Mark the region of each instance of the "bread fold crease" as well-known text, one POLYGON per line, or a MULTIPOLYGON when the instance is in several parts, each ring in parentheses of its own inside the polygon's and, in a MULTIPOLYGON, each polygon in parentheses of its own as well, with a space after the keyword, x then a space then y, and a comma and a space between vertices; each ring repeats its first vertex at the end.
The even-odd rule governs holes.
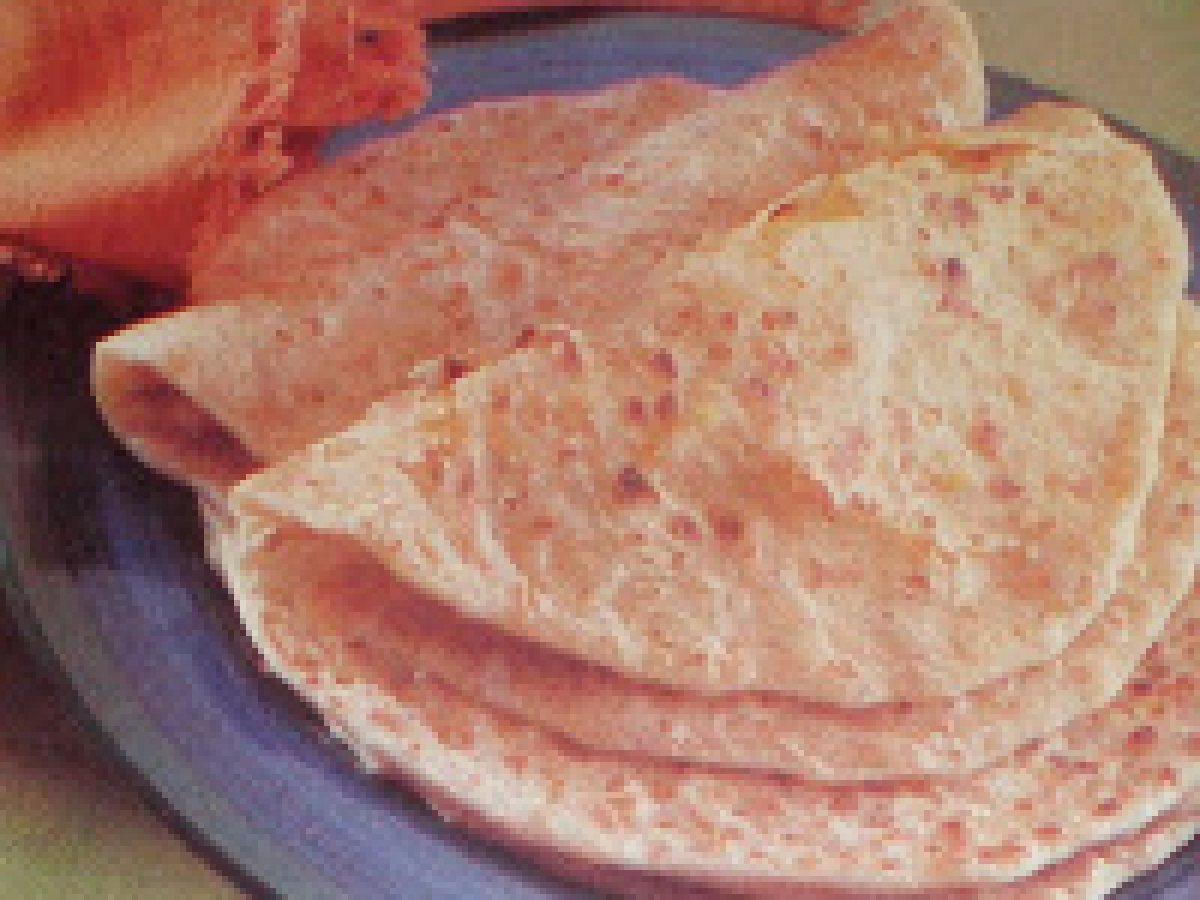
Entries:
POLYGON ((1013 123, 941 137, 843 175, 818 178, 652 283, 624 321, 594 332, 544 329, 525 347, 442 388, 402 393, 379 403, 356 425, 241 483, 230 498, 234 511, 353 539, 401 580, 457 614, 636 678, 703 693, 762 691, 853 707, 950 699, 1058 655, 1100 615, 1112 598, 1156 477, 1187 250, 1181 226, 1145 152, 1098 127, 1081 134, 1039 133, 1013 123), (980 170, 959 164, 982 157, 992 161, 980 170))
POLYGON ((99 344, 95 360, 95 394, 112 428, 151 466, 202 488, 221 490, 256 466, 271 463, 358 419, 373 401, 414 383, 413 367, 434 357, 450 357, 457 366, 505 352, 526 327, 555 322, 590 328, 625 314, 656 265, 698 246, 703 235, 741 222, 809 176, 841 168, 914 131, 978 124, 986 109, 983 71, 974 37, 962 13, 942 4, 909 4, 870 30, 701 104, 664 100, 658 121, 627 128, 636 91, 621 90, 582 102, 581 109, 614 110, 589 127, 567 113, 567 101, 529 100, 520 107, 559 123, 568 148, 580 146, 572 127, 602 139, 598 154, 556 155, 553 128, 534 128, 531 143, 516 127, 490 129, 490 106, 440 119, 394 145, 292 183, 259 205, 230 236, 196 259, 194 307, 132 327, 99 344), (406 148, 455 151, 434 138, 442 124, 464 135, 479 131, 515 146, 498 148, 494 179, 469 177, 450 207, 430 205, 415 187, 388 201, 389 177, 408 187, 406 148), (426 216, 403 214, 389 227, 368 228, 378 196, 389 210, 403 210, 409 197, 426 216), (215 436, 234 451, 225 465, 213 468, 208 448, 215 436), (505 160, 530 162, 528 178, 505 166, 505 160), (620 132, 625 143, 604 139, 620 132))

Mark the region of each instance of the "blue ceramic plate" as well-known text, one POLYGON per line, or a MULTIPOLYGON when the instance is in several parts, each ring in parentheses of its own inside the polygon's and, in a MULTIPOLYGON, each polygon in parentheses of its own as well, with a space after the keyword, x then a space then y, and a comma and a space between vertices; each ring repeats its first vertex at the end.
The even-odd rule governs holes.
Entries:
MULTIPOLYGON (((105 431, 91 406, 85 374, 93 337, 114 325, 93 304, 62 285, 12 290, 0 316, 0 529, 7 546, 10 592, 30 631, 47 651, 102 733, 139 774, 179 826, 248 885, 294 898, 544 898, 582 895, 497 851, 459 836, 399 789, 357 774, 346 753, 324 736, 303 707, 258 671, 220 585, 206 568, 190 497, 139 467, 105 431)), ((586 18, 505 18, 442 34, 436 53, 434 110, 476 99, 552 89, 589 88, 632 76, 668 71, 727 85, 816 47, 826 39, 796 28, 683 16, 623 15, 586 18)), ((1128 897, 1200 897, 1199 851, 1194 847, 1127 892, 1128 897)), ((1200 165, 1159 148, 1159 163, 1196 237, 1200 235, 1200 165)), ((1000 113, 1048 93, 1007 75, 991 73, 995 112, 1000 113)), ((331 153, 406 124, 342 132, 329 147, 331 153)))

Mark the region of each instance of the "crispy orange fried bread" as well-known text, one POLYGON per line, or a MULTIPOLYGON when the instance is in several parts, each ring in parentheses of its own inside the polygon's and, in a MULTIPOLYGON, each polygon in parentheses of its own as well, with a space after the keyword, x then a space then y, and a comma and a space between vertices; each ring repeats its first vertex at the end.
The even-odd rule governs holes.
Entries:
POLYGON ((198 223, 205 217, 225 218, 308 158, 316 136, 310 129, 411 108, 424 94, 422 73, 393 62, 420 57, 420 32, 408 13, 396 14, 397 4, 368 0, 349 4, 325 0, 259 0, 243 3, 205 0, 96 0, 86 3, 47 3, 36 0, 8 0, 0 11, 0 35, 5 57, 0 94, 0 237, 103 263, 158 283, 181 284, 198 223), (368 25, 374 37, 368 47, 354 40, 368 25))

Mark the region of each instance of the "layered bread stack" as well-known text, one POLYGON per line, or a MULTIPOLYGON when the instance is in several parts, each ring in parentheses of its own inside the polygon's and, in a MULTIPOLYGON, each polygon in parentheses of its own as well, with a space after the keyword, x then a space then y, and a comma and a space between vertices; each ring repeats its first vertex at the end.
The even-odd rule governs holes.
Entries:
POLYGON ((572 876, 631 895, 1095 897, 1154 865, 1196 833, 1200 762, 1200 594, 1195 593, 1200 422, 1200 320, 1184 296, 1188 240, 1146 153, 1083 110, 1044 104, 985 127, 983 73, 967 22, 943 3, 915 3, 863 34, 733 92, 656 79, 588 95, 499 101, 444 115, 268 197, 200 260, 191 308, 123 330, 96 348, 96 397, 114 429, 148 464, 196 487, 208 513, 210 552, 268 666, 310 701, 365 765, 408 782, 449 818, 572 876))

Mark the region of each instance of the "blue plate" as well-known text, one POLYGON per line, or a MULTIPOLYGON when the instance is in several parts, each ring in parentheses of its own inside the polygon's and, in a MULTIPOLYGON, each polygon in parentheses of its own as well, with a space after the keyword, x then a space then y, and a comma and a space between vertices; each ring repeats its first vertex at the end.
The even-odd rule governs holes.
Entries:
MULTIPOLYGON (((87 391, 87 360, 94 337, 116 324, 67 284, 10 289, 0 321, 0 534, 7 544, 9 590, 30 633, 41 643, 102 734, 133 767, 175 822, 249 887, 297 898, 535 898, 584 896, 499 851, 461 837, 397 787, 357 774, 348 754, 326 737, 302 705, 258 671, 222 588, 206 567, 190 497, 141 468, 115 443, 98 420, 87 391)), ((827 39, 797 28, 700 17, 630 14, 610 16, 495 19, 444 34, 435 50, 434 110, 477 99, 551 89, 588 88, 651 72, 675 72, 713 83, 731 84, 818 46, 827 39)), ((1199 850, 1194 847, 1126 892, 1127 897, 1200 897, 1199 850)), ((1194 236, 1200 236, 1200 165, 1156 146, 1156 156, 1194 236)), ((1051 94, 1003 73, 990 73, 996 113, 1051 94)), ((403 128, 408 122, 346 130, 327 149, 333 154, 368 137, 403 128)))

